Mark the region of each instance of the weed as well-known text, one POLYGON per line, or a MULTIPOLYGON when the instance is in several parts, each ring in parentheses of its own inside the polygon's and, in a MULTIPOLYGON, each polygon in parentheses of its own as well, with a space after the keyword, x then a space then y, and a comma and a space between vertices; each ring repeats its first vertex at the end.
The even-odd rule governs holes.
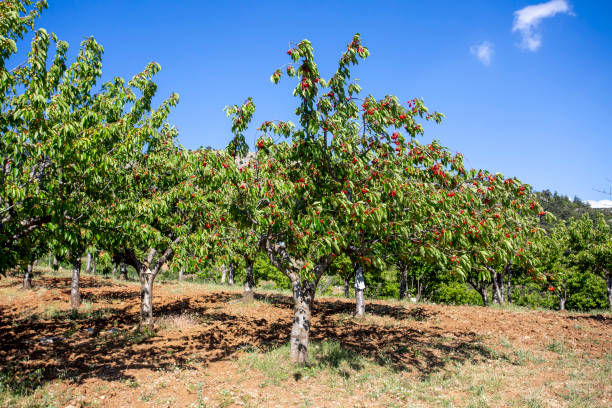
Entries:
POLYGON ((512 348, 512 346, 506 337, 500 337, 500 343, 503 347, 508 348, 512 348))
POLYGON ((559 354, 563 354, 567 351, 563 343, 559 341, 553 341, 547 345, 547 349, 550 351, 555 352, 559 354))
POLYGON ((135 344, 140 344, 151 338, 156 336, 155 332, 145 327, 141 330, 136 330, 131 332, 126 336, 126 340, 130 343, 135 344))
POLYGON ((139 399, 142 401, 146 402, 150 401, 153 395, 154 394, 150 391, 146 392, 144 392, 140 394, 139 399))

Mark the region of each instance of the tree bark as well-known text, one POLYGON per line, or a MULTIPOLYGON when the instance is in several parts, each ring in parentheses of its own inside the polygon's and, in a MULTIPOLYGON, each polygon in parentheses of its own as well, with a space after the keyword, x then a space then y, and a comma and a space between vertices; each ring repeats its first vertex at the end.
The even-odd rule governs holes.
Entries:
POLYGON ((149 330, 153 330, 153 310, 152 306, 153 292, 153 283, 155 276, 149 268, 143 266, 139 274, 141 286, 141 299, 140 322, 139 328, 141 329, 145 328, 149 330))
POLYGON ((416 295, 417 302, 421 302, 422 301, 423 287, 421 280, 421 278, 417 278, 417 297, 416 295))
POLYGON ((357 266, 355 270, 355 286, 356 308, 356 317, 360 318, 364 317, 365 311, 365 301, 364 297, 365 283, 364 279, 363 270, 361 266, 357 266))
POLYGON ((488 291, 486 287, 485 285, 485 287, 481 287, 479 290, 479 292, 482 298, 484 306, 487 307, 489 306, 488 295, 488 291))
POLYGON ((400 266, 400 286, 399 299, 401 300, 405 299, 407 290, 407 275, 408 271, 406 266, 402 264, 400 266))
POLYGON ((243 300, 244 303, 249 303, 253 302, 254 298, 254 294, 253 290, 254 286, 253 267, 253 262, 249 260, 246 260, 246 274, 244 287, 243 300))
POLYGON ((113 268, 112 275, 113 277, 117 277, 118 279, 117 270, 117 264, 113 264, 113 268))
POLYGON ((224 263, 221 267, 221 274, 222 272, 221 279, 221 284, 225 284, 226 281, 226 277, 227 269, 224 263))
POLYGON ((92 254, 92 263, 91 274, 95 274, 96 272, 96 259, 95 254, 96 253, 92 254))
POLYGON ((306 364, 308 361, 308 354, 309 336, 311 316, 311 308, 314 297, 315 289, 315 285, 310 282, 304 282, 300 284, 299 278, 292 281, 294 304, 294 320, 291 332, 290 343, 290 354, 292 362, 298 364, 306 364))
POLYGON ((59 263, 56 257, 54 255, 53 260, 52 266, 53 270, 58 270, 59 268, 59 263))
POLYGON ((233 286, 234 284, 234 278, 235 266, 233 262, 231 263, 230 264, 228 274, 228 286, 233 286))
POLYGON ((493 293, 493 303, 504 304, 504 295, 501 287, 500 286, 500 281, 503 286, 503 279, 501 275, 494 269, 490 268, 490 272, 492 273, 493 293))
POLYGON ((33 266, 32 264, 28 264, 25 271, 23 286, 24 289, 31 289, 32 287, 32 274, 33 266))
POLYGON ((561 297, 560 298, 560 311, 565 311, 566 309, 566 300, 567 300, 565 296, 561 297))
POLYGON ((81 303, 80 288, 80 277, 81 263, 81 259, 77 257, 73 261, 73 271, 71 285, 70 302, 72 310, 78 309, 81 303))
POLYGON ((91 274, 91 266, 92 256, 90 252, 88 252, 87 255, 87 259, 85 273, 89 274, 90 272, 91 274))
POLYGON ((153 318, 153 285, 155 278, 162 266, 168 262, 174 256, 173 246, 179 243, 182 238, 178 237, 173 241, 171 245, 167 247, 163 254, 153 264, 153 260, 158 251, 151 247, 144 263, 138 262, 133 254, 131 258, 138 267, 137 269, 141 285, 141 308, 139 330, 143 330, 145 327, 150 330, 154 329, 153 318))
POLYGON ((506 297, 505 290, 505 279, 504 281, 505 273, 505 268, 500 274, 498 278, 499 282, 500 292, 501 297, 500 297, 502 305, 503 304, 505 303, 505 295, 506 297))
POLYGON ((184 273, 185 269, 184 265, 183 268, 182 266, 179 272, 178 280, 179 282, 183 281, 184 273))
POLYGON ((346 299, 350 298, 350 276, 348 276, 344 278, 344 295, 346 299))
POLYGON ((119 276, 119 280, 126 281, 128 280, 127 270, 127 266, 125 262, 122 261, 120 264, 119 271, 120 269, 119 276))

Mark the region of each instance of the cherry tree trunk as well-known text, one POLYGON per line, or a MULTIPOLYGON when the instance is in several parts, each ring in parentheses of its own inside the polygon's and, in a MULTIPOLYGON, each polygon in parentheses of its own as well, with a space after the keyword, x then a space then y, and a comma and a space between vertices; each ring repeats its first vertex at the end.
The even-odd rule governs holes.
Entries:
POLYGON ((400 289, 399 296, 400 300, 401 300, 405 299, 407 291, 407 269, 404 265, 400 265, 400 289))
POLYGON ((115 263, 113 266, 112 276, 115 277, 117 277, 118 279, 117 272, 117 266, 115 263))
POLYGON ((120 269, 119 276, 119 280, 125 281, 128 279, 127 272, 127 264, 126 266, 125 262, 121 262, 120 264, 119 271, 120 269))
POLYGON ((181 267, 180 271, 179 272, 178 280, 181 281, 183 280, 185 268, 183 267, 185 266, 181 267))
POLYGON ((344 280, 344 295, 346 299, 350 298, 350 277, 345 277, 344 280))
POLYGON ((417 302, 421 302, 422 301, 423 291, 423 285, 421 279, 422 278, 417 278, 417 297, 416 295, 417 302))
POLYGON ((225 265, 222 265, 221 268, 221 274, 222 272, 221 279, 221 284, 225 284, 226 280, 226 277, 227 269, 225 265))
POLYGON ((153 329, 153 309, 152 305, 153 295, 153 283, 155 276, 149 268, 143 268, 139 274, 141 286, 141 299, 140 322, 139 327, 141 331, 145 328, 151 330, 153 329))
POLYGON ((493 272, 492 280, 493 284, 493 300, 495 303, 504 304, 504 297, 501 289, 499 284, 500 282, 500 276, 501 275, 494 271, 493 272))
POLYGON ((301 283, 298 281, 292 281, 293 288, 294 306, 294 319, 291 332, 290 343, 290 355, 292 363, 300 364, 304 364, 308 362, 308 354, 309 336, 311 317, 311 307, 316 287, 313 283, 307 282, 301 283))
POLYGON ((245 303, 251 303, 254 298, 254 294, 253 290, 254 286, 253 267, 253 263, 247 260, 246 265, 246 274, 244 286, 243 301, 245 303))
POLYGON ((91 253, 88 252, 87 255, 87 259, 85 273, 89 274, 90 272, 91 274, 91 265, 92 257, 91 253))
POLYGON ((32 264, 28 264, 25 271, 23 285, 24 289, 31 289, 32 287, 32 274, 33 266, 32 264))
POLYGON ((53 270, 58 270, 59 268, 59 263, 56 257, 54 255, 52 265, 53 270))
POLYGON ((361 266, 357 266, 355 273, 355 286, 356 308, 356 317, 360 318, 364 316, 365 312, 365 301, 364 297, 365 283, 364 279, 363 270, 361 266))
POLYGON ((81 261, 80 257, 73 260, 73 269, 71 285, 70 302, 72 309, 76 309, 80 306, 81 302, 80 289, 80 281, 81 261))
POLYGON ((229 286, 233 286, 234 284, 234 279, 235 267, 234 263, 230 263, 228 274, 228 284, 229 286))
POLYGON ((481 287, 479 290, 479 292, 482 298, 484 306, 487 307, 489 306, 488 295, 488 291, 486 285, 485 287, 481 287))
POLYGON ((92 256, 91 264, 91 274, 95 274, 96 272, 96 261, 95 252, 92 256))

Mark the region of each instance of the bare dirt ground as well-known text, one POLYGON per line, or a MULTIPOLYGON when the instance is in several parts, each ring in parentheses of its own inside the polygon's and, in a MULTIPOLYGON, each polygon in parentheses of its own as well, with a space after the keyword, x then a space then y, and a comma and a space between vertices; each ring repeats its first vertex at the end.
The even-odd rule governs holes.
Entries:
POLYGON ((413 304, 390 301, 368 301, 366 319, 356 320, 352 317, 353 305, 349 300, 326 298, 316 300, 311 334, 310 367, 294 367, 289 364, 287 343, 292 319, 291 300, 286 294, 257 294, 255 303, 243 305, 239 289, 220 291, 198 284, 154 284, 154 312, 157 324, 156 333, 141 334, 133 330, 138 323, 139 285, 88 276, 82 278, 83 305, 76 314, 69 309, 69 277, 36 275, 34 290, 22 290, 18 278, 0 279, 0 406, 81 407, 200 407, 233 406, 270 407, 304 406, 323 407, 379 406, 518 407, 612 407, 612 315, 574 314, 530 310, 413 304))

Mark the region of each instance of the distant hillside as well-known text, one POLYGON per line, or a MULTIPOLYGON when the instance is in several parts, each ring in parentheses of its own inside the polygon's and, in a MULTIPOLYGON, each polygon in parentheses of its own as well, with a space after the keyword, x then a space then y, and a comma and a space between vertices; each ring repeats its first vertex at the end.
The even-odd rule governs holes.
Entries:
MULTIPOLYGON (((612 227, 612 209, 598 209, 590 207, 590 205, 584 202, 577 197, 572 200, 569 197, 560 195, 556 192, 552 193, 548 190, 543 190, 545 191, 535 193, 540 203, 545 210, 550 212, 555 215, 556 218, 567 222, 571 218, 579 218, 583 216, 583 214, 588 214, 591 219, 596 220, 599 213, 603 213, 609 223, 612 227)), ((544 224, 546 228, 548 225, 544 224)))

